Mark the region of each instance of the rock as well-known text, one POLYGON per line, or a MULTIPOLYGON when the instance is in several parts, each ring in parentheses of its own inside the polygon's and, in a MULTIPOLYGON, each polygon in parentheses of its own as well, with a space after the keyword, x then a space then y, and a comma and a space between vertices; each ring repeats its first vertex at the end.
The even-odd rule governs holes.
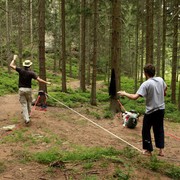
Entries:
POLYGON ((10 131, 16 127, 15 125, 10 125, 2 127, 2 129, 6 131, 10 131))

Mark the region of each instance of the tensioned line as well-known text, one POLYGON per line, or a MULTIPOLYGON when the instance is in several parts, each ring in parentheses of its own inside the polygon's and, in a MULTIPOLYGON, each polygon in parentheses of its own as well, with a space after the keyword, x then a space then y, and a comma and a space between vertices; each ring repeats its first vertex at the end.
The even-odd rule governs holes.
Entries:
POLYGON ((95 125, 102 129, 113 136, 127 144, 133 148, 137 150, 142 153, 142 150, 141 150, 128 142, 114 134, 108 130, 96 123, 83 115, 71 108, 66 105, 55 98, 51 96, 48 94, 46 95, 50 97, 53 99, 70 110, 82 117, 90 122, 95 125))

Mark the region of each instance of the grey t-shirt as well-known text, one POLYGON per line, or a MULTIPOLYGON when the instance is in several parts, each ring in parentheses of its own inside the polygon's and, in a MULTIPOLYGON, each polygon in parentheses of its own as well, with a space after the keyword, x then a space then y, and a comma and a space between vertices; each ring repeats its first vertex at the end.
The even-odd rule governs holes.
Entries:
POLYGON ((145 97, 146 101, 146 109, 145 113, 148 114, 149 114, 157 110, 161 109, 165 109, 164 96, 165 90, 167 86, 163 79, 160 77, 152 77, 154 78, 149 78, 148 80, 141 84, 140 88, 138 89, 137 94, 139 94, 141 96, 145 97))

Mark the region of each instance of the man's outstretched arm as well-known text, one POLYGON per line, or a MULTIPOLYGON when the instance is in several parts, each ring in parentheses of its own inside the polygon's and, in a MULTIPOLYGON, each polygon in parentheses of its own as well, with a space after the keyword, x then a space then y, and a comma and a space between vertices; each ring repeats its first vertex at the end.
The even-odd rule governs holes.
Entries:
POLYGON ((13 59, 10 64, 10 67, 15 70, 16 68, 15 60, 16 60, 18 56, 16 54, 15 56, 14 54, 13 59))
POLYGON ((46 81, 42 79, 39 77, 36 79, 37 81, 42 83, 49 84, 50 86, 51 82, 46 81))
POLYGON ((118 91, 117 94, 119 94, 121 96, 125 96, 129 98, 130 99, 135 100, 139 98, 141 96, 138 94, 131 94, 124 91, 118 91))

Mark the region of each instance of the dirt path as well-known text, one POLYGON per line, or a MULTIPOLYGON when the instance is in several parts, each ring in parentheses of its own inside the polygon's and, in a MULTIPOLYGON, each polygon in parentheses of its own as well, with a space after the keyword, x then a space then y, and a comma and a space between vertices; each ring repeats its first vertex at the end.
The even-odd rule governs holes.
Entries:
MULTIPOLYGON (((117 149, 122 149, 128 145, 85 119, 66 108, 62 108, 48 107, 46 112, 42 111, 34 110, 31 118, 32 122, 31 126, 26 129, 25 133, 35 137, 45 137, 47 133, 56 135, 58 139, 63 141, 62 148, 65 150, 71 150, 73 144, 89 147, 113 147, 117 149)), ((20 142, 16 143, 9 143, 1 144, 0 149, 0 162, 2 161, 6 163, 7 170, 1 174, 0 180, 11 179, 44 179, 52 179, 48 174, 44 172, 47 167, 33 162, 34 163, 23 164, 16 161, 19 152, 24 151, 25 147, 24 142, 20 142)), ((141 117, 136 128, 132 130, 123 127, 118 117, 116 117, 112 120, 103 119, 99 121, 85 115, 88 118, 101 126, 141 150, 141 133, 142 119, 141 117)), ((18 99, 18 95, 8 95, 6 96, 0 97, 0 128, 9 125, 16 124, 16 128, 25 128, 21 115, 21 108, 18 99)), ((180 165, 180 139, 179 141, 180 133, 180 125, 173 123, 165 122, 165 140, 166 144, 165 153, 166 155, 164 160, 180 165)), ((31 146, 31 151, 36 152, 48 149, 50 145, 47 143, 42 143, 37 146, 31 146)), ((63 172, 58 171, 54 179, 63 179, 63 172)), ((9 135, 1 129, 0 131, 1 139, 9 135)), ((80 113, 84 111, 82 108, 75 109, 80 113)), ((149 176, 145 170, 144 177, 149 176)), ((154 154, 158 153, 155 149, 154 154)), ((169 178, 163 177, 164 180, 169 178)))

